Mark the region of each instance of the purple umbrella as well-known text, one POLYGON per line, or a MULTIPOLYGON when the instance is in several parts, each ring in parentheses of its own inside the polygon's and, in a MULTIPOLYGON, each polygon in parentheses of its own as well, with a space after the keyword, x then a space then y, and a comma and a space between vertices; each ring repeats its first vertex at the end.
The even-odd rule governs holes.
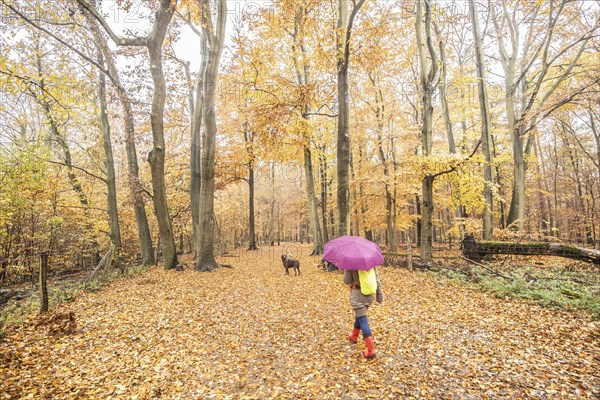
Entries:
POLYGON ((384 263, 384 258, 378 245, 360 236, 342 236, 328 242, 324 245, 324 250, 323 259, 333 264, 340 269, 347 270, 362 270, 367 271, 376 266, 384 263))

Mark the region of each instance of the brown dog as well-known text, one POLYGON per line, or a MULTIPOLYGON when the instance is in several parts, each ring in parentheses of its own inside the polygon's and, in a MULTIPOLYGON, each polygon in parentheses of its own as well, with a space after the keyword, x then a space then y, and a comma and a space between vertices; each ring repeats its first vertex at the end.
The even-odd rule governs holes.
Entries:
POLYGON ((292 259, 289 255, 282 255, 281 257, 282 263, 285 268, 286 272, 286 275, 289 275, 289 269, 293 267, 295 276, 300 275, 300 264, 298 260, 296 260, 292 259))

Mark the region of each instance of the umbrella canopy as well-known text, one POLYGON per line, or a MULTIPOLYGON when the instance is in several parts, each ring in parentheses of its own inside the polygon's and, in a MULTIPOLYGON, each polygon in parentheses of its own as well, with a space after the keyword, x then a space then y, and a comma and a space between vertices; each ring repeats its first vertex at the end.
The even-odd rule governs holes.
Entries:
POLYGON ((342 236, 326 243, 324 247, 323 259, 333 264, 340 269, 347 270, 362 270, 367 271, 376 266, 384 263, 384 258, 378 245, 360 236, 342 236))

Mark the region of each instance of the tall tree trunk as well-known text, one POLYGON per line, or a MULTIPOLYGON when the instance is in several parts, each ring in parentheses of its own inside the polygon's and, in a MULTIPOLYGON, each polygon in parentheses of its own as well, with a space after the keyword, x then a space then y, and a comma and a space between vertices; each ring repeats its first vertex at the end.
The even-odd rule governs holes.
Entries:
POLYGON ((422 223, 421 227, 420 250, 421 259, 425 262, 432 261, 433 257, 433 226, 432 222, 433 212, 433 185, 434 177, 427 175, 422 181, 422 196, 421 217, 422 223))
POLYGON ((329 237, 327 217, 328 188, 327 166, 327 162, 325 154, 325 148, 323 145, 322 153, 319 157, 319 162, 321 185, 321 200, 323 232, 323 237, 324 243, 329 242, 329 237))
POLYGON ((274 238, 275 220, 276 220, 275 215, 275 199, 276 201, 275 192, 275 167, 274 163, 269 163, 269 178, 271 189, 270 208, 268 228, 268 237, 269 245, 274 242, 275 236, 274 238))
POLYGON ((312 158, 312 153, 306 144, 304 147, 304 166, 306 178, 307 194, 307 205, 309 210, 310 222, 310 227, 312 232, 314 247, 310 255, 318 255, 323 253, 323 239, 317 208, 317 204, 315 194, 315 189, 312 158))
POLYGON ((475 1, 469 1, 469 5, 472 24, 472 29, 475 47, 475 56, 478 79, 478 89, 481 118, 481 133, 482 149, 486 162, 484 168, 484 197, 485 201, 483 215, 483 240, 492 240, 493 236, 493 193, 492 158, 490 128, 490 117, 488 105, 486 84, 485 67, 483 53, 483 40, 480 33, 478 17, 475 1))
MULTIPOLYGON (((360 204, 360 220, 362 224, 363 228, 364 235, 366 236, 368 231, 367 226, 366 217, 365 219, 366 211, 366 207, 364 199, 364 185, 361 179, 358 183, 358 198, 361 199, 360 204)), ((364 158, 364 154, 362 146, 358 146, 358 153, 359 157, 358 162, 358 170, 363 172, 364 158)))
POLYGON ((248 167, 248 175, 249 195, 248 199, 249 203, 249 231, 248 250, 258 250, 256 243, 255 224, 255 168, 254 170, 255 160, 254 147, 255 132, 249 129, 249 124, 245 121, 243 134, 246 147, 246 151, 249 158, 247 165, 248 167))
POLYGON ((512 227, 517 230, 522 231, 524 222, 525 214, 526 197, 525 193, 526 169, 525 158, 523 150, 523 145, 518 128, 515 128, 512 132, 513 154, 514 169, 513 172, 513 182, 511 202, 507 219, 507 225, 512 227))
MULTIPOLYGON (((166 93, 166 87, 162 61, 162 46, 164 35, 156 40, 151 41, 148 46, 151 73, 154 87, 151 111, 151 122, 153 141, 153 147, 148 157, 151 169, 154 207, 161 239, 164 270, 177 269, 178 262, 171 220, 169 215, 165 179, 165 156, 164 119, 164 112, 166 93)), ((166 31, 166 24, 163 29, 166 31)))
POLYGON ((552 235, 553 227, 553 218, 550 209, 550 202, 548 196, 544 193, 549 193, 549 188, 547 182, 547 174, 539 138, 539 135, 536 135, 536 140, 534 144, 534 152, 539 169, 538 180, 538 198, 540 217, 540 222, 539 229, 547 236, 552 235))
POLYGON ((249 243, 248 250, 258 250, 256 243, 255 228, 255 188, 254 169, 251 162, 249 164, 248 173, 249 195, 249 243))
POLYGON ((337 79, 338 103, 337 159, 337 193, 338 223, 337 236, 348 235, 350 227, 350 147, 349 124, 349 94, 348 75, 351 37, 354 18, 366 0, 355 1, 349 14, 348 0, 338 0, 337 47, 338 58, 337 63, 338 74, 337 79))
MULTIPOLYGON (((99 80, 98 85, 98 92, 100 111, 100 116, 103 138, 103 144, 105 155, 106 177, 107 190, 108 210, 111 240, 114 244, 117 255, 121 248, 121 239, 118 212, 116 181, 110 126, 107 111, 106 84, 106 79, 103 72, 99 71, 98 76, 99 80)), ((98 65, 104 65, 102 53, 99 48, 98 55, 98 65)))
MULTIPOLYGON (((422 93, 423 117, 421 132, 422 157, 431 157, 433 140, 432 134, 433 116, 433 93, 436 87, 435 82, 437 75, 437 55, 433 46, 431 34, 431 21, 432 13, 429 0, 417 0, 416 22, 415 22, 420 71, 419 75, 422 93), (425 38, 423 34, 423 2, 425 7, 425 18, 424 22, 425 32, 425 38), (427 60, 424 49, 426 45, 431 61, 427 60)), ((426 175, 422 180, 421 234, 420 246, 421 252, 421 260, 425 262, 432 262, 433 224, 432 220, 433 214, 433 190, 434 176, 426 175)))
MULTIPOLYGON (((200 231, 196 243, 196 270, 203 272, 212 271, 217 265, 214 255, 214 186, 216 142, 217 126, 216 122, 215 99, 219 65, 223 47, 227 12, 226 0, 218 0, 217 20, 215 25, 209 20, 203 27, 208 43, 208 57, 204 83, 204 94, 203 117, 204 124, 202 144, 201 171, 200 206, 199 221, 200 231)), ((208 8, 208 4, 204 3, 202 11, 208 16, 212 14, 208 8)))
MULTIPOLYGON (((395 147, 394 139, 393 136, 390 140, 390 152, 392 160, 392 165, 393 175, 392 173, 393 180, 392 211, 392 222, 393 220, 392 229, 395 233, 397 226, 396 222, 398 213, 397 215, 398 204, 397 200, 398 194, 397 186, 398 166, 395 147)), ((394 235, 394 244, 396 247, 398 241, 396 235, 394 235)))
MULTIPOLYGON (((552 185, 553 201, 552 214, 558 217, 558 184, 559 164, 559 160, 557 152, 558 143, 557 142, 557 134, 555 130, 552 131, 553 145, 552 151, 553 159, 553 174, 552 185)), ((561 218, 556 218, 556 227, 557 233, 562 231, 562 227, 563 223, 561 218)))
POLYGON ((350 216, 350 173, 349 169, 350 157, 349 116, 349 102, 347 67, 345 65, 340 67, 338 74, 338 124, 337 147, 337 196, 338 222, 337 235, 341 236, 349 234, 350 216))
MULTIPOLYGON (((352 189, 353 209, 354 219, 351 218, 351 235, 360 235, 359 211, 359 207, 357 191, 356 184, 352 189)), ((350 161, 350 166, 351 180, 356 183, 356 176, 354 164, 354 158, 352 152, 351 154, 350 161)))
MULTIPOLYGON (((495 179, 494 183, 498 188, 498 192, 500 200, 498 203, 499 207, 499 213, 500 227, 505 230, 506 226, 506 221, 505 200, 502 200, 505 198, 504 191, 502 176, 500 166, 496 164, 495 171, 495 179)), ((496 148, 495 143, 495 139, 494 135, 491 135, 492 153, 492 158, 496 158, 497 156, 496 148)))
POLYGON ((141 256, 141 261, 142 265, 146 266, 155 264, 153 240, 151 234, 143 195, 142 186, 139 177, 139 169, 135 139, 135 133, 133 112, 128 98, 119 92, 120 101, 123 109, 123 114, 126 138, 125 139, 125 147, 127 159, 128 179, 134 210, 141 256))
POLYGON ((421 213, 422 215, 421 206, 421 199, 420 197, 417 193, 415 196, 415 214, 417 215, 416 230, 416 243, 417 247, 421 248, 422 226, 422 220, 421 213))
POLYGON ((201 33, 201 61, 198 78, 196 82, 195 97, 191 127, 191 148, 190 167, 191 171, 190 180, 190 202, 193 230, 193 241, 195 244, 198 237, 199 225, 200 199, 201 175, 201 132, 204 94, 204 79, 206 72, 208 58, 207 37, 201 33))

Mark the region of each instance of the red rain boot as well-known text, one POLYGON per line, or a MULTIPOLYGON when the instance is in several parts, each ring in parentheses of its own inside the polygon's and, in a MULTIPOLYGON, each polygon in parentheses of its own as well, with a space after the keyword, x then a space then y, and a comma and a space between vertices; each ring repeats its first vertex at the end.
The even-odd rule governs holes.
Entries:
POLYGON ((364 357, 367 358, 371 359, 376 357, 374 347, 373 337, 371 336, 364 339, 365 343, 367 347, 367 351, 364 352, 364 357))
POLYGON ((358 340, 358 337, 361 331, 360 329, 354 328, 352 332, 348 337, 349 341, 353 344, 356 344, 358 340))

